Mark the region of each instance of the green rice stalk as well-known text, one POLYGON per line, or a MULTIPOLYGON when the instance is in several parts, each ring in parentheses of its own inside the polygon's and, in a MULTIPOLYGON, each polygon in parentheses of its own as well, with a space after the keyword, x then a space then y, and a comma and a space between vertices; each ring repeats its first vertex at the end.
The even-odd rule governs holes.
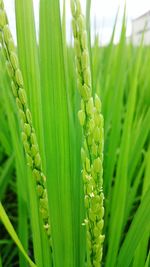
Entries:
POLYGON ((6 60, 6 65, 9 75, 11 79, 11 83, 12 91, 16 101, 16 105, 17 105, 21 123, 22 131, 22 139, 25 151, 27 161, 27 165, 31 168, 33 176, 36 180, 37 188, 37 192, 39 199, 39 207, 42 219, 43 219, 44 228, 47 234, 49 241, 50 239, 50 226, 48 208, 48 201, 46 185, 46 178, 42 170, 42 164, 38 145, 35 131, 33 126, 31 113, 28 107, 26 92, 25 92, 23 79, 21 71, 19 67, 18 57, 16 51, 14 42, 9 28, 8 21, 6 13, 4 9, 4 5, 2 0, 0 0, 0 30, 2 37, 2 46, 5 54, 6 60))
POLYGON ((102 233, 104 222, 103 218, 104 214, 104 209, 103 204, 104 196, 102 187, 103 185, 103 139, 104 134, 103 127, 103 117, 101 113, 101 101, 96 94, 93 100, 92 94, 91 75, 89 60, 89 55, 87 41, 87 35, 84 16, 82 14, 80 3, 78 0, 75 1, 71 0, 71 9, 73 18, 72 21, 72 26, 74 38, 74 44, 76 59, 77 79, 78 87, 81 98, 81 109, 78 113, 79 120, 83 130, 83 145, 81 149, 82 167, 82 173, 84 184, 85 203, 86 213, 86 218, 83 224, 86 225, 87 233, 87 242, 89 254, 89 266, 99 267, 102 260, 102 245, 104 240, 104 236, 102 233))

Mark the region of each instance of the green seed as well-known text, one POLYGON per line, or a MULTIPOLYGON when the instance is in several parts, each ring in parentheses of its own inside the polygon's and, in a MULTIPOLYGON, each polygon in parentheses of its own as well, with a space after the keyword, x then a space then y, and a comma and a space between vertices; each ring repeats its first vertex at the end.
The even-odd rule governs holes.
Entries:
POLYGON ((24 143, 23 141, 24 148, 26 153, 29 154, 30 154, 30 147, 28 142, 26 140, 24 143))
POLYGON ((98 150, 98 146, 94 143, 93 142, 92 148, 92 152, 94 156, 97 156, 98 150))
POLYGON ((11 79, 14 75, 14 71, 11 64, 9 63, 11 62, 6 61, 6 68, 9 76, 11 79))
POLYGON ((86 70, 85 68, 83 75, 84 75, 84 79, 85 83, 87 86, 91 87, 91 75, 90 70, 88 67, 86 70))
POLYGON ((81 36, 81 40, 82 48, 83 50, 87 48, 87 35, 86 31, 84 31, 81 36))
POLYGON ((12 65, 15 70, 17 69, 19 64, 18 63, 18 58, 16 54, 17 53, 11 52, 10 55, 10 60, 12 65))
POLYGON ((100 218, 103 218, 104 214, 104 207, 101 207, 100 210, 100 216, 99 214, 100 218))
POLYGON ((34 178, 35 178, 38 183, 42 182, 41 181, 41 175, 40 171, 39 171, 36 169, 34 169, 32 173, 34 178))
POLYGON ((41 158, 39 153, 37 153, 34 160, 35 165, 37 168, 41 167, 41 158))
POLYGON ((13 81, 11 81, 11 85, 12 91, 14 96, 17 97, 18 96, 18 92, 16 86, 13 81))
POLYGON ((82 71, 81 66, 81 62, 77 56, 76 58, 76 66, 78 75, 81 76, 82 74, 81 75, 82 71))
POLYGON ((23 87, 23 79, 22 74, 20 70, 21 69, 17 69, 15 73, 16 81, 18 85, 18 86, 23 87))
POLYGON ((90 160, 86 157, 86 168, 87 172, 90 172, 91 168, 90 164, 90 160))
POLYGON ((91 146, 93 142, 93 135, 91 134, 89 134, 87 138, 87 142, 89 146, 91 146))
POLYGON ((100 232, 103 228, 104 224, 104 220, 102 219, 98 222, 97 226, 99 229, 100 232))
POLYGON ((80 58, 81 58, 81 50, 79 42, 77 38, 75 38, 74 41, 75 52, 77 57, 80 58))
POLYGON ((39 198, 40 197, 43 195, 44 190, 42 186, 41 185, 37 185, 37 190, 39 198))
POLYGON ((85 112, 83 110, 79 110, 81 111, 78 111, 78 115, 79 121, 81 126, 83 126, 85 122, 85 112))
POLYGON ((14 52, 15 53, 16 52, 16 48, 14 42, 12 38, 10 38, 8 42, 8 48, 9 52, 14 52))
POLYGON ((47 199, 45 199, 41 198, 40 201, 40 207, 44 209, 48 209, 48 203, 47 199))
POLYGON ((11 38, 12 38, 12 34, 11 33, 8 25, 5 25, 3 29, 4 37, 5 42, 8 43, 11 38))
POLYGON ((22 142, 27 141, 27 135, 23 132, 21 133, 22 137, 22 141, 24 141, 22 142))
POLYGON ((83 51, 81 59, 82 65, 82 70, 85 70, 87 67, 89 63, 89 59, 88 54, 86 50, 84 50, 84 53, 83 51))
POLYGON ((93 102, 93 98, 91 97, 88 101, 86 105, 86 109, 87 113, 88 114, 92 116, 93 114, 94 103, 93 102))
POLYGON ((7 23, 7 20, 5 11, 4 10, 0 10, 0 26, 1 30, 7 23))
POLYGON ((94 185, 90 184, 87 183, 86 193, 90 196, 93 192, 93 186, 94 185))
POLYGON ((33 162, 32 157, 28 154, 26 154, 27 161, 27 165, 32 168, 33 166, 33 162))
POLYGON ((16 103, 19 111, 20 108, 21 109, 23 109, 23 107, 19 98, 17 96, 16 101, 16 103))
POLYGON ((27 101, 26 94, 25 90, 23 88, 19 88, 18 92, 19 98, 22 104, 25 105, 27 101))
POLYGON ((46 181, 46 177, 41 171, 41 175, 42 181, 44 184, 46 181))
POLYGON ((100 127, 101 122, 101 118, 100 114, 95 113, 94 115, 94 119, 96 126, 100 127))
POLYGON ((32 144, 31 149, 32 156, 35 156, 38 152, 38 146, 37 145, 33 145, 32 144))
POLYGON ((85 84, 82 86, 81 93, 81 95, 86 102, 91 96, 91 91, 90 87, 85 84))
POLYGON ((98 237, 100 233, 99 228, 98 227, 94 227, 94 228, 93 232, 95 237, 98 237))
POLYGON ((31 134, 31 126, 29 124, 25 123, 24 126, 24 130, 25 134, 29 137, 31 134))
POLYGON ((40 211, 42 215, 42 217, 44 220, 48 219, 48 214, 47 209, 40 208, 40 211))
POLYGON ((85 21, 82 15, 79 15, 78 19, 77 20, 78 25, 79 29, 79 32, 82 33, 85 29, 85 21))
POLYGON ((29 124, 32 124, 32 116, 30 111, 27 107, 26 112, 26 114, 27 120, 29 124))
POLYGON ((90 209, 89 210, 89 217, 92 222, 94 222, 96 220, 96 216, 94 212, 90 209))
POLYGON ((22 123, 25 123, 26 121, 26 117, 24 111, 21 109, 19 109, 20 119, 21 117, 22 123))
POLYGON ((101 139, 99 138, 101 137, 100 128, 98 127, 96 127, 94 131, 94 138, 95 142, 99 143, 101 139))
POLYGON ((89 132, 92 133, 93 133, 94 128, 95 126, 95 122, 93 118, 92 117, 89 121, 88 125, 89 127, 89 132))
POLYGON ((89 196, 87 195, 85 195, 84 200, 85 208, 89 208, 89 196))
POLYGON ((100 99, 96 93, 95 95, 95 106, 98 112, 102 111, 101 110, 101 103, 100 99))
POLYGON ((99 157, 98 158, 94 160, 93 164, 93 168, 96 173, 99 173, 101 171, 102 167, 102 163, 99 157))
POLYGON ((35 133, 32 132, 31 135, 31 143, 35 145, 37 145, 37 141, 35 133))

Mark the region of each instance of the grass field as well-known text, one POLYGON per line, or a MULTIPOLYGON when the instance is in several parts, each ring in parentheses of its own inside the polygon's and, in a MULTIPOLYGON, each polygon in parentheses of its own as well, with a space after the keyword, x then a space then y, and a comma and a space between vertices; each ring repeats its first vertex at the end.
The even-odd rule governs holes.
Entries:
MULTIPOLYGON (((82 225, 86 216, 86 210, 84 206, 84 187, 81 173, 82 167, 80 151, 84 137, 77 115, 80 108, 80 96, 77 83, 75 52, 73 45, 67 43, 66 36, 66 26, 65 3, 63 9, 63 17, 60 16, 59 0, 50 0, 40 1, 39 15, 40 19, 38 43, 36 37, 32 0, 15 0, 16 25, 17 33, 17 52, 22 73, 29 106, 40 152, 43 171, 47 178, 45 187, 48 195, 48 209, 51 231, 51 236, 48 240, 43 227, 42 217, 39 211, 39 202, 36 182, 32 174, 32 169, 27 166, 26 159, 21 138, 21 127, 20 118, 11 88, 11 80, 6 71, 6 56, 4 52, 4 46, 2 26, 0 29, 0 160, 0 267, 25 267, 29 266, 46 267, 100 267, 100 260, 98 265, 89 265, 89 251, 86 240, 86 226, 82 225)), ((107 46, 101 47, 97 35, 91 47, 90 40, 89 15, 86 19, 88 39, 89 63, 92 80, 92 97, 96 93, 101 99, 104 122, 104 148, 103 177, 104 205, 105 211, 103 232, 105 236, 101 266, 110 267, 149 267, 150 261, 150 107, 150 47, 142 44, 136 47, 126 42, 126 14, 122 19, 122 28, 119 43, 114 45, 115 24, 111 39, 107 46)), ((87 1, 87 15, 90 11, 90 1, 87 1)), ((0 0, 0 9, 2 4, 0 0)))

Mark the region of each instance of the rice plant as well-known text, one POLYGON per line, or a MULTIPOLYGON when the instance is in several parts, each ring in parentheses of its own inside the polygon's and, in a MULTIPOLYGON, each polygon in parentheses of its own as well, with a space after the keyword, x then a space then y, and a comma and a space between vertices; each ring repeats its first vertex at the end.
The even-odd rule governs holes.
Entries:
POLYGON ((148 267, 150 262, 149 240, 150 236, 150 136, 150 81, 149 77, 150 59, 149 47, 145 47, 142 42, 138 47, 126 43, 126 13, 122 19, 122 28, 119 43, 114 45, 117 17, 110 42, 107 46, 101 48, 97 35, 91 46, 90 33, 90 22, 89 18, 91 1, 86 1, 86 16, 84 16, 79 0, 70 0, 70 10, 72 14, 72 44, 66 40, 66 3, 63 4, 63 13, 61 17, 59 0, 41 0, 39 8, 39 31, 37 39, 35 28, 35 24, 32 0, 15 0, 15 7, 17 38, 17 46, 14 43, 4 5, 5 1, 0 0, 0 115, 1 121, 0 130, 0 267, 18 266, 23 267, 31 266, 46 267, 50 266, 61 267, 96 267, 100 266, 113 267, 148 267))

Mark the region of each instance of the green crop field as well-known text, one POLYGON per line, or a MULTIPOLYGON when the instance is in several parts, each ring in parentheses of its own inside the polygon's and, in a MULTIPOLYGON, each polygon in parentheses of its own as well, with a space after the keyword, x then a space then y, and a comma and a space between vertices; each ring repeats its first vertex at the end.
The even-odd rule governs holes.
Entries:
POLYGON ((38 39, 36 35, 33 5, 32 0, 15 0, 15 8, 17 39, 17 44, 14 43, 5 8, 5 1, 0 0, 0 267, 127 267, 150 267, 150 73, 150 46, 144 46, 143 40, 139 46, 134 46, 126 40, 126 10, 122 19, 122 27, 119 42, 114 45, 114 38, 116 30, 117 15, 109 44, 105 46, 100 46, 99 37, 95 34, 94 43, 90 41, 91 32, 90 27, 90 16, 91 0, 86 0, 86 16, 83 16, 79 0, 70 0, 70 7, 72 18, 72 43, 67 42, 66 21, 66 5, 64 0, 63 11, 61 17, 59 0, 40 0, 39 13, 39 26, 38 39))

